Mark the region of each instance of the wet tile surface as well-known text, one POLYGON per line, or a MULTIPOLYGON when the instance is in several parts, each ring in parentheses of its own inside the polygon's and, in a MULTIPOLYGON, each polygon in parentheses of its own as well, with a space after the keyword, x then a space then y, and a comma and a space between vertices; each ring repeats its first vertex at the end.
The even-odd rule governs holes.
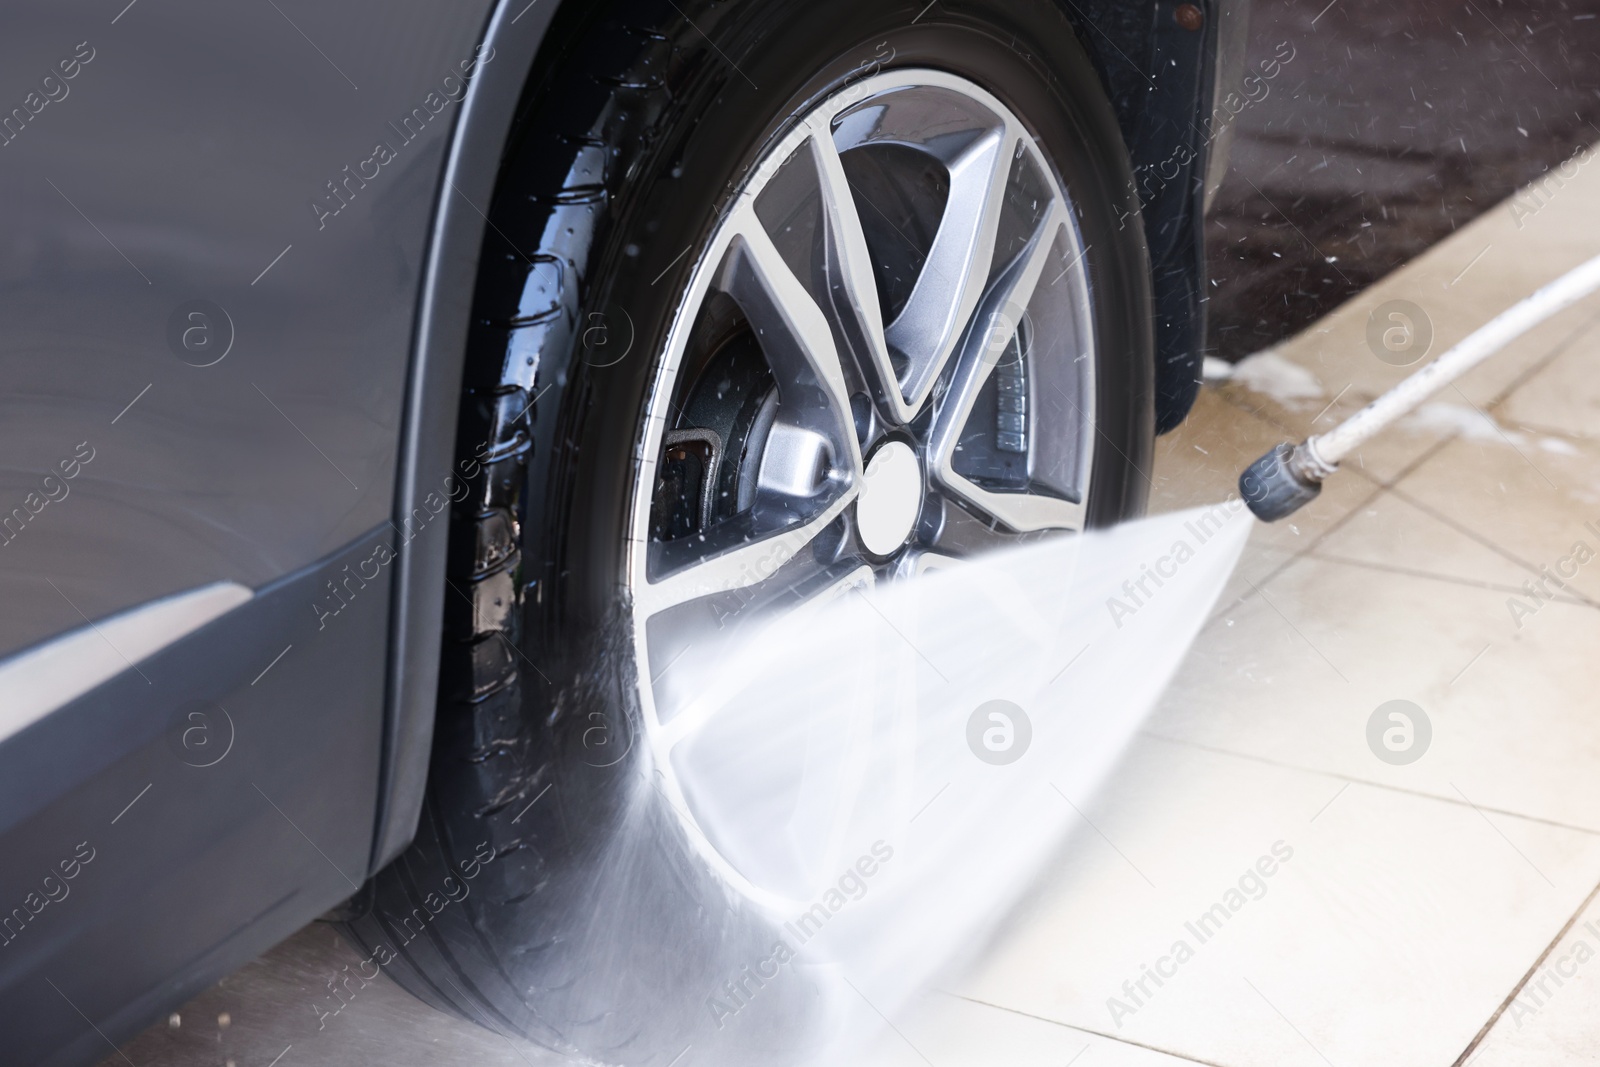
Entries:
POLYGON ((1549 952, 1528 975, 1496 1019, 1471 1062, 1480 1067, 1563 1067, 1593 1063, 1600 1031, 1595 1019, 1600 1005, 1600 972, 1594 963, 1600 956, 1600 906, 1592 898, 1549 952))
POLYGON ((956 988, 965 996, 1209 1063, 1242 1064, 1449 1064, 1600 878, 1600 836, 1514 817, 1496 816, 1492 826, 1472 806, 1150 738, 1132 750, 1113 784, 1085 814, 1105 837, 1079 841, 979 968, 956 988))
POLYGON ((378 1062, 421 1067, 555 1067, 573 1062, 527 1042, 516 1042, 425 1005, 381 974, 371 982, 345 980, 360 967, 363 957, 330 926, 317 922, 189 1002, 165 1022, 156 1025, 122 1047, 123 1056, 111 1056, 103 1063, 195 1067, 290 1067, 311 1064, 327 1067, 354 1067, 378 1062))

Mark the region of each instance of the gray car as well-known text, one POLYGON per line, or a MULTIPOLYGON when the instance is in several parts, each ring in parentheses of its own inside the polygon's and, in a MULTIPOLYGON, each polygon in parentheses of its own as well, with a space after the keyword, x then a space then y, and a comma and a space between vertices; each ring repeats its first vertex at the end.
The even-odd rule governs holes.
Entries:
POLYGON ((8 199, 0 367, 0 1057, 7 1063, 83 1064, 320 915, 339 922, 370 964, 447 1011, 599 1061, 666 1063, 687 1041, 728 1062, 779 1062, 809 1010, 798 996, 774 992, 728 1028, 704 1013, 705 992, 772 944, 770 920, 676 782, 656 689, 689 643, 849 583, 889 581, 1024 538, 1114 523, 1142 512, 1154 435, 1178 424, 1194 398, 1204 340, 1202 219, 1234 111, 1219 87, 1272 76, 1241 69, 1242 6, 1165 0, 579 0, 44 4, 12 3, 0 39, 0 166, 8 199))

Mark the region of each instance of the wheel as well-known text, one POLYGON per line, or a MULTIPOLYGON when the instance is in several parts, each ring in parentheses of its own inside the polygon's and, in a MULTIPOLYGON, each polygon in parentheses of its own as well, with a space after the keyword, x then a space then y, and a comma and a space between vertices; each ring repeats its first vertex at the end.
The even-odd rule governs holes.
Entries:
POLYGON ((850 584, 896 580, 1021 540, 1112 523, 1141 511, 1153 438, 1150 275, 1131 184, 1127 152, 1100 82, 1061 10, 1047 0, 747 0, 739 2, 569 4, 558 14, 501 170, 480 272, 458 451, 471 492, 451 512, 450 608, 430 787, 416 843, 375 881, 365 913, 347 928, 380 968, 435 1005, 564 1051, 622 1063, 783 1063, 799 1056, 827 1000, 805 974, 748 986, 749 967, 781 966, 783 903, 806 897, 794 871, 755 842, 723 840, 698 817, 696 786, 674 762, 673 664, 699 634, 742 627, 850 584))

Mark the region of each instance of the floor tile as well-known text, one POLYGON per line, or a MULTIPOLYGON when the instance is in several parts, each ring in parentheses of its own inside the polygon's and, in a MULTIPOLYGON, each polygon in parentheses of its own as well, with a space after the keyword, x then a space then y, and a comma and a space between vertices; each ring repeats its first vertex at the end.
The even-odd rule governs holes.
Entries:
POLYGON ((1362 564, 1376 569, 1444 578, 1515 594, 1524 580, 1537 576, 1502 552, 1476 539, 1466 530, 1394 493, 1382 493, 1359 508, 1315 547, 1314 554, 1319 558, 1362 564))
POLYGON ((1255 596, 1209 622, 1145 729, 1152 733, 1292 766, 1305 767, 1372 782, 1587 829, 1600 831, 1600 694, 1594 683, 1594 649, 1600 646, 1600 611, 1581 604, 1548 603, 1532 618, 1513 620, 1504 592, 1304 557, 1290 565, 1255 596), (1421 757, 1407 765, 1390 765, 1368 744, 1368 723, 1381 704, 1397 699, 1415 702, 1431 724, 1431 738, 1421 757))
POLYGON ((1594 1064, 1600 1045, 1600 942, 1600 901, 1591 900, 1564 936, 1530 974, 1467 1062, 1477 1067, 1575 1067, 1594 1064))
MULTIPOLYGON (((1572 441, 1567 451, 1556 452, 1532 447, 1525 441, 1513 447, 1504 441, 1456 439, 1397 484, 1397 493, 1443 515, 1526 563, 1535 572, 1546 566, 1566 569, 1571 593, 1600 603, 1600 441, 1572 441), (1578 558, 1593 553, 1586 564, 1578 558), (1575 548, 1582 542, 1587 551, 1575 548)), ((1547 591, 1560 587, 1547 582, 1547 591)))
POLYGON ((1509 420, 1591 439, 1600 438, 1600 326, 1586 332, 1518 388, 1499 410, 1509 420))
POLYGON ((1085 816, 1093 821, 982 963, 956 990, 977 1000, 1229 1067, 1287 1067, 1449 1064, 1600 878, 1600 836, 1504 816, 1490 824, 1472 807, 1146 738, 1085 816), (1145 975, 1148 966, 1166 972, 1160 986, 1145 975))
POLYGON ((281 1067, 307 1063, 334 1067, 395 1061, 398 1053, 406 1063, 427 1063, 432 1067, 559 1067, 572 1061, 527 1041, 515 1041, 422 1003, 383 974, 358 988, 343 985, 338 998, 329 989, 340 977, 360 968, 362 956, 329 925, 317 921, 188 1002, 176 1014, 179 1025, 155 1025, 121 1047, 125 1056, 109 1056, 103 1067, 156 1064, 166 1067, 214 1067, 227 1063, 259 1067, 282 1055, 281 1067))
POLYGON ((851 1067, 961 1067, 1185 1067, 1195 1061, 945 993, 932 993, 895 1016, 892 1030, 886 1029, 873 1044, 850 1062, 851 1067))

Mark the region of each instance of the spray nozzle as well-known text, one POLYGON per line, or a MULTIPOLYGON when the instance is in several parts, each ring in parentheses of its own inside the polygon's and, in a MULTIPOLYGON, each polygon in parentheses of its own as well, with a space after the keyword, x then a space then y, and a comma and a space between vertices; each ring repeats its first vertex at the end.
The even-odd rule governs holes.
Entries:
POLYGON ((1240 476, 1238 484, 1241 496, 1249 508, 1261 521, 1272 522, 1292 514, 1319 495, 1322 482, 1333 468, 1321 462, 1309 448, 1308 443, 1299 445, 1281 443, 1252 463, 1240 476))

